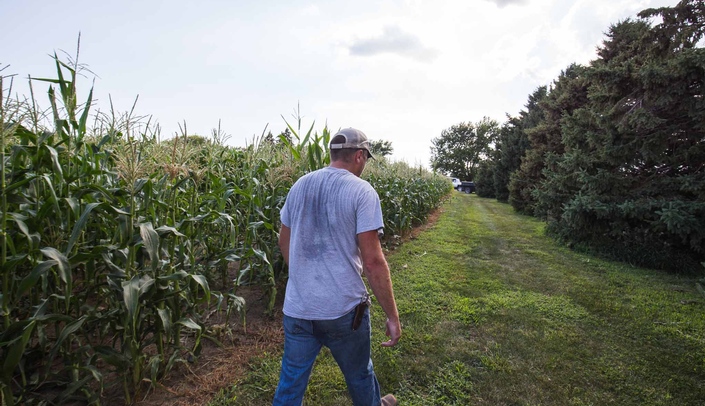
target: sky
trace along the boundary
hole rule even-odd
[[[595,57],[609,27],[647,8],[677,5],[677,0],[312,0],[198,0],[71,0],[0,0],[3,39],[0,43],[0,76],[15,75],[12,96],[29,97],[27,76],[57,78],[52,54],[75,56],[80,32],[79,62],[87,67],[78,83],[79,99],[85,101],[93,85],[96,111],[109,112],[110,102],[117,113],[131,111],[136,99],[135,115],[148,116],[160,125],[163,140],[181,133],[184,122],[188,133],[209,136],[218,125],[231,146],[247,146],[265,132],[280,133],[289,122],[295,129],[300,115],[302,131],[354,127],[364,131],[371,140],[391,141],[394,152],[390,159],[429,168],[431,143],[445,129],[462,122],[479,122],[485,116],[504,124],[507,115],[518,115],[535,89],[552,83],[570,63],[588,64]],[[48,107],[47,83],[33,82],[34,94],[41,107]]]

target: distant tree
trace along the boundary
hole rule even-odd
[[[476,123],[460,123],[442,131],[441,136],[432,140],[431,155],[431,164],[433,169],[468,181],[474,179],[477,173],[477,168],[481,161],[488,158],[499,133],[499,124],[495,121],[486,117]]]
[[[292,141],[292,134],[288,127],[277,136],[276,140],[281,143],[291,143]]]
[[[272,132],[271,131],[267,131],[269,132],[262,138],[261,142],[264,143],[274,145],[276,142],[275,138]]]
[[[495,198],[496,196],[494,181],[496,166],[496,159],[487,159],[480,162],[478,166],[477,173],[474,181],[475,185],[475,191],[478,196],[489,198]]]
[[[210,142],[208,138],[202,136],[200,135],[195,134],[191,135],[187,135],[186,142],[191,146],[196,147],[200,147],[206,145]]]
[[[520,118],[507,115],[507,120],[501,127],[496,147],[497,152],[494,163],[493,176],[493,184],[497,200],[503,202],[508,202],[509,192],[508,188],[511,174],[518,169],[524,152],[528,145],[528,140],[521,126],[521,122]],[[515,158],[518,162],[514,163]]]
[[[393,153],[393,149],[392,145],[390,141],[380,140],[370,140],[370,148],[373,155],[383,157],[391,155]]]

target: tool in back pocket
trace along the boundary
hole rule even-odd
[[[353,331],[357,330],[361,324],[365,311],[369,306],[371,302],[369,294],[365,294],[365,295],[361,300],[360,304],[357,305],[355,309],[355,313],[352,326]]]

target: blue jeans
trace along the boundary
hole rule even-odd
[[[323,345],[329,348],[344,376],[349,393],[355,406],[380,406],[380,387],[374,372],[371,357],[371,334],[369,309],[366,310],[360,327],[356,330],[352,331],[352,323],[355,311],[333,320],[305,320],[284,316],[283,322],[285,334],[284,352],[279,382],[273,402],[273,406],[301,406],[314,362]]]

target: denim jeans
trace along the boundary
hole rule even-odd
[[[279,383],[273,402],[273,406],[298,406],[303,404],[303,398],[315,360],[323,345],[329,348],[344,376],[354,406],[380,406],[380,387],[373,369],[370,346],[371,336],[369,309],[367,309],[360,326],[356,331],[351,330],[355,310],[335,320],[305,320],[284,316],[285,343]]]

